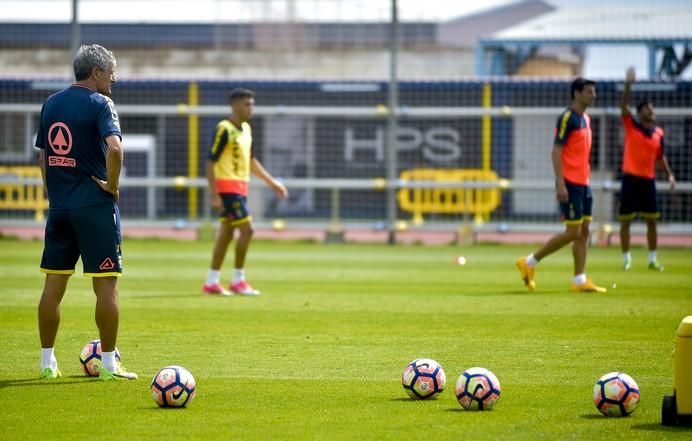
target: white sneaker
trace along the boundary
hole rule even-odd
[[[245,280],[230,285],[230,290],[235,294],[250,296],[259,296],[261,292],[253,288]]]
[[[623,263],[623,270],[625,271],[629,271],[631,268],[632,260],[630,259],[625,259]]]

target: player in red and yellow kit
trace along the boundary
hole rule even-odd
[[[664,130],[655,124],[655,113],[653,105],[650,101],[642,101],[636,106],[637,115],[636,120],[631,114],[628,106],[632,82],[636,80],[634,68],[629,68],[626,73],[624,89],[620,104],[622,121],[625,135],[624,151],[622,167],[623,171],[619,213],[621,249],[623,253],[623,269],[627,271],[631,268],[630,239],[630,224],[637,214],[646,220],[649,269],[663,271],[663,266],[658,262],[656,253],[657,243],[656,220],[659,216],[655,183],[655,167],[658,163],[666,172],[671,189],[675,188],[675,179],[664,154]]]
[[[246,89],[234,89],[230,94],[231,115],[217,124],[214,139],[209,152],[206,171],[211,197],[211,206],[221,214],[221,221],[214,248],[210,270],[203,288],[203,293],[226,295],[238,294],[245,295],[260,295],[259,291],[251,287],[245,278],[244,268],[247,251],[254,231],[252,225],[247,203],[248,188],[251,173],[263,180],[282,199],[288,195],[286,188],[264,169],[253,153],[251,128],[248,122],[252,116],[254,105],[254,92]],[[220,270],[235,230],[239,233],[235,249],[235,267],[229,292],[220,284]]]
[[[535,288],[535,266],[545,257],[572,243],[574,266],[574,278],[571,290],[581,292],[606,292],[605,288],[599,287],[585,276],[585,266],[593,201],[590,184],[590,155],[592,139],[590,118],[586,111],[587,107],[591,105],[596,97],[595,82],[578,77],[571,84],[572,105],[558,118],[552,152],[552,162],[556,180],[556,195],[560,205],[562,219],[565,226],[565,231],[554,236],[537,251],[525,257],[519,258],[516,263],[525,284],[532,292]]]

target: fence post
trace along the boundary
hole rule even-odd
[[[326,242],[331,243],[339,243],[344,241],[344,233],[343,228],[340,222],[340,189],[335,187],[331,189],[331,205],[330,224],[327,230],[326,238]]]
[[[188,119],[188,177],[191,179],[198,177],[199,163],[199,116],[195,114],[189,114]],[[198,189],[192,185],[188,192],[188,217],[191,221],[197,219],[198,203]],[[188,107],[199,106],[199,85],[195,82],[190,82],[188,90]]]
[[[398,108],[398,72],[399,26],[397,0],[391,0],[390,46],[390,74],[388,92],[388,134],[386,156],[386,177],[388,184],[386,191],[386,196],[388,239],[388,244],[394,244],[396,241],[396,225],[397,211],[395,182],[398,173],[397,156]]]

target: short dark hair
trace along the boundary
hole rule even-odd
[[[636,110],[638,114],[644,107],[645,107],[653,104],[651,100],[647,99],[646,99],[639,101],[636,106]]]
[[[248,89],[242,88],[234,88],[229,94],[229,103],[233,104],[236,100],[247,98],[254,98],[255,94],[254,91]]]
[[[571,98],[574,99],[575,95],[575,91],[583,91],[584,87],[590,85],[594,85],[598,84],[595,81],[586,79],[581,77],[576,77],[571,84],[570,89]]]

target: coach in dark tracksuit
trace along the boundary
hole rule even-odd
[[[120,172],[123,159],[119,119],[111,98],[111,85],[115,83],[115,59],[112,53],[99,45],[85,45],[80,48],[74,60],[75,84],[49,97],[42,107],[36,143],[44,184],[49,200],[49,210],[45,232],[45,244],[40,270],[46,274],[45,285],[38,310],[40,339],[42,347],[40,378],[49,380],[61,377],[54,351],[54,345],[60,321],[60,303],[65,293],[69,277],[74,273],[77,260],[81,257],[84,275],[92,278],[96,299],[95,316],[101,339],[102,357],[101,380],[121,378],[136,379],[137,375],[126,371],[114,358],[119,318],[117,295],[117,281],[122,272],[120,218],[117,205]]]

